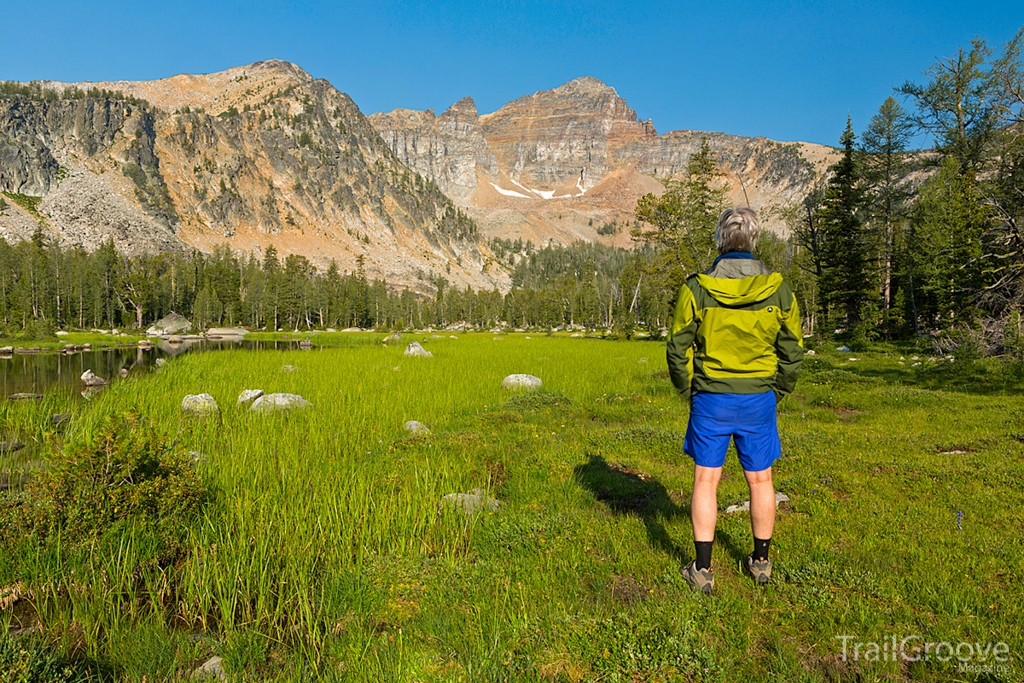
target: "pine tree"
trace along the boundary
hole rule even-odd
[[[821,272],[820,285],[822,296],[832,320],[854,334],[859,333],[870,286],[868,275],[867,241],[862,216],[864,200],[860,174],[854,151],[855,136],[850,118],[840,140],[843,150],[842,158],[831,168],[832,172],[818,216],[820,239]]]
[[[914,211],[912,247],[917,253],[915,260],[915,279],[921,282],[922,300],[920,307],[928,322],[944,326],[961,322],[974,323],[979,296],[984,288],[986,275],[983,265],[983,237],[990,224],[991,215],[971,171],[963,169],[955,157],[949,156],[939,170],[922,188]]]
[[[721,174],[716,165],[715,156],[706,138],[702,138],[700,149],[691,155],[687,163],[685,178],[681,181],[669,180],[665,182],[666,191],[660,198],[650,193],[640,198],[635,211],[635,217],[646,225],[632,229],[631,234],[636,240],[655,244],[666,248],[669,256],[687,273],[705,270],[710,267],[716,253],[713,236],[718,218],[726,207],[726,192],[721,183]]]
[[[913,125],[906,112],[891,95],[883,103],[862,135],[861,144],[867,206],[874,245],[871,252],[878,253],[880,289],[883,311],[883,321],[887,334],[891,334],[889,314],[894,298],[894,251],[898,241],[896,231],[904,227],[912,191],[906,181],[909,170],[905,153],[913,132]]]

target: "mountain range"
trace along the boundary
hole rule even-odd
[[[9,198],[0,214],[0,237],[27,240],[38,227],[64,245],[92,249],[111,237],[119,250],[131,254],[194,249],[209,252],[219,245],[259,256],[271,244],[282,254],[301,254],[320,268],[335,260],[343,271],[359,268],[394,285],[429,293],[439,276],[460,287],[509,289],[509,269],[491,250],[492,239],[532,241],[537,246],[581,240],[629,247],[635,201],[646,192],[661,193],[666,179],[680,177],[691,154],[707,139],[723,172],[731,200],[759,208],[769,228],[785,232],[777,211],[803,198],[837,154],[832,147],[695,131],[656,132],[653,121],[642,121],[613,88],[589,76],[517,99],[484,116],[468,96],[441,113],[403,109],[365,116],[348,96],[290,63],[273,60],[206,75],[181,75],[154,81],[4,83],[0,95],[0,188]]]

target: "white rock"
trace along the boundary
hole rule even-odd
[[[405,356],[431,358],[433,357],[431,352],[427,351],[417,342],[413,341],[407,347],[404,353]]]
[[[750,507],[750,501],[746,501],[739,505],[733,505],[726,508],[724,513],[732,513],[744,511],[749,511]],[[783,502],[788,502],[790,499],[787,494],[777,491],[775,495],[776,506]]]
[[[816,351],[812,349],[806,351],[805,355],[812,356],[816,355]]]
[[[502,382],[502,387],[506,389],[536,389],[542,387],[542,380],[535,376],[527,374],[517,374],[508,375]]]
[[[192,678],[199,680],[213,678],[219,680],[228,680],[222,665],[223,661],[221,657],[214,656],[193,671]]]
[[[59,330],[55,332],[56,337],[57,336],[66,336],[70,333],[64,330]]]
[[[579,333],[574,333],[569,336],[572,338],[581,338],[585,335],[583,335]]]
[[[296,394],[284,393],[274,393],[272,394],[265,394],[255,399],[250,409],[252,412],[266,413],[281,410],[287,410],[297,408],[305,408],[312,407],[312,404],[301,396]]]
[[[177,335],[187,332],[191,329],[191,322],[173,311],[153,324],[146,332],[147,336]],[[117,335],[117,330],[113,330],[112,333]]]
[[[845,346],[836,347],[836,351],[843,353],[850,353],[853,351],[849,347],[844,345]]]
[[[486,491],[478,488],[469,493],[455,493],[445,495],[442,499],[442,503],[450,507],[460,508],[464,513],[469,514],[482,510],[490,511],[494,511],[498,509],[501,503],[496,499],[487,496]]]
[[[91,369],[88,369],[81,375],[81,379],[87,387],[103,386],[109,383],[106,379],[100,377],[94,374]]]
[[[285,372],[293,373],[298,371],[297,367],[292,365],[286,364],[281,367],[281,370]]]
[[[156,367],[161,368],[166,364],[166,360],[163,358],[157,358],[154,362],[154,363]]]
[[[256,399],[263,395],[264,391],[261,389],[257,389],[253,390],[243,390],[240,394],[237,400],[237,404],[247,403]]]
[[[417,434],[426,435],[430,433],[430,431],[428,427],[419,421],[411,420],[404,423],[404,429],[413,434]]]
[[[182,399],[181,408],[184,412],[200,415],[206,415],[218,412],[219,409],[215,400],[212,396],[206,393],[195,395],[187,395]]]

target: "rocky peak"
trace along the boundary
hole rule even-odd
[[[122,92],[147,101],[164,110],[172,111],[186,107],[193,108],[200,107],[215,115],[234,108],[240,110],[246,105],[256,107],[288,89],[310,84],[314,79],[297,65],[281,60],[266,60],[243,66],[235,67],[216,73],[195,75],[181,74],[164,79],[149,81],[108,81],[80,84],[97,88]],[[69,84],[52,84],[56,87],[68,87]]]
[[[604,94],[609,92],[617,97],[616,91],[602,81],[592,76],[583,76],[572,80],[552,90],[551,92],[584,95]]]
[[[467,96],[452,104],[441,116],[449,116],[453,117],[474,119],[478,118],[478,112],[475,102],[472,97]]]
[[[442,132],[447,134],[471,137],[478,137],[483,140],[479,124],[479,118],[474,100],[470,97],[465,97],[452,105],[436,119],[437,128]]]

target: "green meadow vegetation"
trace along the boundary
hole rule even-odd
[[[775,468],[776,487],[791,497],[780,509],[773,545],[773,583],[758,589],[739,568],[752,543],[747,513],[721,514],[714,557],[718,585],[712,597],[689,590],[678,569],[693,556],[688,508],[693,464],[681,453],[687,411],[668,381],[662,343],[522,335],[408,335],[399,346],[382,346],[375,335],[337,335],[336,346],[312,351],[222,351],[184,354],[157,371],[117,382],[87,402],[55,389],[38,402],[0,404],[3,431],[45,454],[49,466],[23,487],[0,493],[0,681],[182,681],[211,656],[220,656],[231,681],[877,681],[1022,680],[1024,561],[1020,532],[1024,518],[1024,371],[1011,363],[965,356],[938,360],[913,347],[882,346],[857,354],[833,352],[831,344],[808,357],[797,392],[779,406],[784,455]],[[875,642],[915,635],[928,642],[1007,643],[1012,660],[990,673],[959,669],[959,661],[843,661],[841,634]],[[239,392],[252,388],[301,394],[314,404],[309,409],[258,416],[235,404]],[[476,489],[501,501],[497,510],[468,513],[441,503],[443,496]],[[732,455],[720,487],[719,508],[744,501],[747,486]],[[205,418],[182,414],[181,398],[201,391],[215,396],[221,412]],[[501,379],[518,371],[543,378],[540,392],[508,392]],[[404,342],[418,339],[434,358],[404,357]],[[409,419],[427,424],[430,434],[412,436],[402,428]],[[55,427],[51,415],[66,412],[71,419]]]

